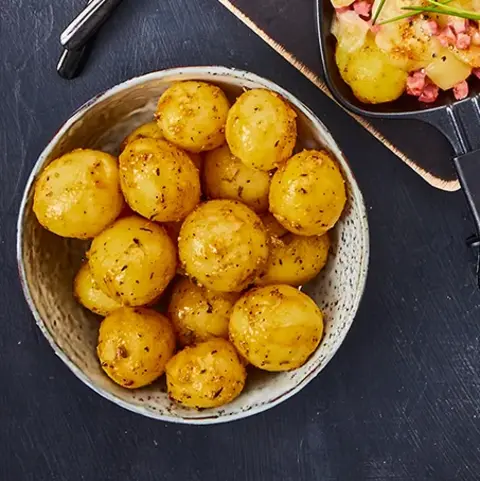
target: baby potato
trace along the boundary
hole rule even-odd
[[[224,145],[206,154],[203,172],[203,182],[205,193],[209,199],[228,199],[237,200],[244,203],[249,207],[256,212],[264,212],[268,210],[268,196],[270,184],[270,177],[269,173],[260,171],[249,167],[231,153],[227,145]]]
[[[318,346],[323,335],[323,314],[311,298],[293,287],[285,285],[273,285],[253,289],[243,295],[235,305],[232,314],[229,325],[229,333],[230,339],[240,354],[253,365],[261,369],[269,371],[288,371],[302,366]]]
[[[229,111],[226,127],[226,139],[232,153],[249,167],[265,171],[269,171],[277,167],[291,156],[297,139],[296,113],[293,109],[279,94],[263,89],[253,89],[242,94]]]
[[[343,211],[346,201],[346,192],[345,183],[340,169],[327,151],[304,150],[287,161],[273,176],[269,195],[270,211],[285,228],[294,233],[305,236],[322,235],[334,226]]]
[[[168,222],[182,220],[192,211],[199,201],[200,197],[200,179],[198,170],[190,158],[184,151],[165,141],[145,138],[137,140],[127,145],[120,157],[120,175],[121,187],[127,202],[134,211],[151,220],[159,222]]]
[[[89,264],[95,281],[103,292],[121,304],[131,306],[140,306],[152,303],[161,295],[176,273],[177,255],[174,244],[164,229],[159,225],[136,216],[121,218],[94,239],[88,252]]]
[[[163,93],[159,101],[156,116],[159,125],[166,139],[178,146],[190,152],[196,153],[214,149],[225,143],[225,127],[228,111],[230,106],[227,98],[222,90],[217,86],[203,82],[195,81],[182,81],[174,84]]]
[[[103,320],[100,326],[97,349],[97,353],[101,366],[107,375],[116,383],[128,389],[136,389],[150,384],[163,374],[167,363],[173,356],[175,349],[175,337],[173,327],[167,318],[154,310],[146,308],[130,308],[124,307],[115,311]]]
[[[106,316],[115,310],[121,307],[120,303],[106,295],[98,286],[93,278],[88,261],[82,265],[75,278],[74,283],[74,295],[80,304],[81,304],[92,312],[101,316]]]
[[[274,235],[270,236],[269,245],[269,258],[265,269],[256,281],[256,285],[282,284],[286,284],[294,286],[301,286],[316,277],[326,264],[330,247],[330,240],[327,233],[321,236],[301,236],[289,233],[278,236]]]
[[[42,171],[36,182],[34,196],[33,210],[40,224],[51,232],[63,237],[86,239],[94,237],[115,220],[124,206],[124,202],[120,187],[117,163],[114,157],[104,152],[87,149],[77,149],[54,160]]]
[[[246,379],[246,371],[234,348],[226,339],[213,339],[191,347],[187,347],[175,355],[168,363],[166,369],[167,386],[170,398],[185,407],[200,409],[217,407],[231,402],[240,394],[244,387]]]
[[[140,139],[147,138],[160,140],[165,139],[159,126],[157,121],[153,121],[142,125],[136,129],[124,140],[122,144],[121,148],[122,152],[128,144]],[[202,162],[202,158],[200,154],[196,154],[191,152],[186,152],[189,156],[199,171],[201,168]]]
[[[262,271],[268,257],[268,240],[263,224],[256,214],[246,206],[238,202],[229,200],[214,200],[205,203],[199,207],[187,217],[182,226],[179,238],[179,257],[183,267],[188,276],[198,283],[210,289],[222,292],[239,292],[246,288]]]
[[[237,293],[223,293],[210,290],[195,284],[187,278],[182,278],[174,286],[168,309],[168,314],[174,326],[180,344],[185,345],[193,344],[218,337],[228,339],[228,325],[231,312],[234,304],[239,297]]]
[[[337,45],[336,54],[336,61],[341,77],[350,87],[357,98],[364,103],[375,104],[393,101],[400,97],[405,90],[408,73],[400,66],[394,63],[394,57],[390,57],[388,53],[379,48],[372,37],[368,36],[363,46],[352,53]]]
[[[282,226],[275,218],[271,213],[268,212],[261,215],[260,214],[260,218],[266,230],[267,234],[269,238],[274,237],[279,238],[287,234],[289,231]]]
[[[128,144],[140,139],[148,138],[153,139],[157,139],[161,140],[165,138],[164,137],[160,128],[156,120],[148,123],[141,125],[127,136],[122,143],[121,150],[123,150]]]

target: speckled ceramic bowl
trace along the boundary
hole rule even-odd
[[[246,417],[273,407],[298,392],[323,369],[341,345],[353,321],[365,286],[369,253],[368,228],[365,207],[358,186],[342,153],[326,128],[309,109],[293,96],[272,82],[247,72],[219,67],[191,67],[161,71],[130,80],[91,100],[77,111],[62,127],[40,156],[27,183],[19,214],[17,246],[19,270],[26,298],[38,325],[56,353],[81,380],[104,397],[127,409],[156,419],[193,424],[219,423]],[[289,100],[298,113],[300,147],[325,147],[334,154],[343,170],[348,187],[348,201],[344,214],[333,232],[333,251],[328,264],[319,277],[303,288],[323,310],[326,322],[325,335],[318,349],[303,367],[291,372],[273,374],[257,371],[252,374],[242,395],[229,405],[200,412],[183,408],[171,402],[166,393],[164,381],[160,381],[147,388],[134,391],[125,390],[111,382],[101,370],[95,351],[99,319],[76,303],[72,294],[72,282],[86,248],[85,242],[57,237],[41,228],[32,211],[33,187],[36,176],[53,159],[73,149],[81,147],[99,149],[118,154],[118,147],[125,136],[138,125],[151,120],[159,96],[173,81],[195,79],[213,82],[223,88],[232,99],[246,88],[264,87],[279,93]]]

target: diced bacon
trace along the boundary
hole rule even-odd
[[[335,9],[337,14],[341,14],[346,12],[350,10],[350,8],[348,7],[340,7]]]
[[[354,2],[353,7],[354,11],[360,16],[365,18],[369,18],[371,13],[372,5],[372,4],[365,0],[358,0]]]
[[[371,18],[369,21],[368,19],[368,23],[370,27],[370,31],[375,34],[379,32],[380,31],[382,26],[377,24],[373,25],[372,22]]]
[[[438,34],[438,37],[439,41],[442,46],[447,47],[450,45],[455,45],[456,41],[456,36],[454,32],[451,27],[447,26]]]
[[[471,38],[468,34],[464,33],[461,33],[457,35],[457,39],[455,44],[457,48],[461,50],[465,50],[469,48],[471,42]]]
[[[419,101],[426,103],[430,103],[435,102],[438,96],[439,92],[439,87],[432,83],[428,83],[430,84],[426,85],[422,93],[419,97]]]
[[[468,20],[461,18],[457,17],[453,18],[451,16],[448,21],[448,26],[452,29],[455,34],[465,33],[466,32],[469,25]]]
[[[480,68],[475,68],[472,70],[472,74],[476,76],[476,77],[480,79]]]
[[[429,20],[425,21],[424,25],[424,29],[427,34],[432,36],[437,34],[439,30],[439,28],[438,23],[434,20]]]
[[[417,71],[410,74],[407,79],[407,83],[406,92],[410,95],[416,96],[420,96],[425,88],[426,82],[426,73],[419,71]]]
[[[460,100],[465,99],[468,95],[469,91],[469,87],[467,82],[468,81],[464,80],[456,84],[453,88],[453,92],[455,99]]]

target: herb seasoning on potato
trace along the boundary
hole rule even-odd
[[[302,366],[319,344],[323,333],[323,317],[322,313],[313,300],[296,288],[285,285],[273,285],[253,289],[242,296],[237,302],[234,307],[229,326],[230,339],[240,354],[252,364],[258,368],[269,371],[288,371]]]
[[[288,230],[296,234],[305,236],[322,235],[333,227],[340,217],[346,202],[346,192],[345,183],[340,170],[336,163],[326,151],[305,150],[290,158],[274,175],[272,181],[269,195],[270,211],[281,224]]]
[[[136,216],[120,219],[94,239],[88,252],[89,264],[94,278],[100,288],[109,296],[124,305],[135,306],[142,306],[153,302],[158,299],[174,276],[176,271],[177,257],[176,247],[164,229],[159,225]]]
[[[115,311],[102,321],[99,332],[97,352],[102,368],[113,381],[122,386],[129,389],[139,388],[150,384],[163,374],[167,363],[174,354],[175,346],[175,337],[172,325],[166,317],[152,309],[142,308],[122,308]]]
[[[188,347],[176,354],[168,363],[166,369],[167,384],[169,396],[174,400],[184,406],[199,409],[211,408],[223,405],[235,399],[242,392],[246,379],[246,372],[243,364],[234,348],[226,339],[214,339],[196,345],[192,347]]]
[[[36,181],[34,197],[33,209],[40,224],[51,232],[63,237],[86,239],[96,236],[116,219],[122,210],[124,202],[120,189],[118,168],[116,159],[109,154],[99,151],[87,149],[77,149],[54,160],[43,170]]]
[[[184,222],[181,229],[179,239],[179,256],[183,267],[188,276],[200,284],[210,289],[222,292],[239,292],[249,286],[263,269],[268,257],[268,240],[265,229],[259,217],[250,209],[239,202],[228,200],[213,200],[200,205]]]

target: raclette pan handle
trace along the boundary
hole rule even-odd
[[[472,246],[480,247],[480,132],[478,127],[480,123],[480,106],[477,98],[473,97],[448,105],[444,108],[428,112],[420,118],[437,128],[448,138],[454,150],[455,154],[453,161],[462,189],[465,195],[476,226],[476,234],[468,239],[467,243]],[[480,250],[479,248],[477,267],[477,281],[480,288]]]

